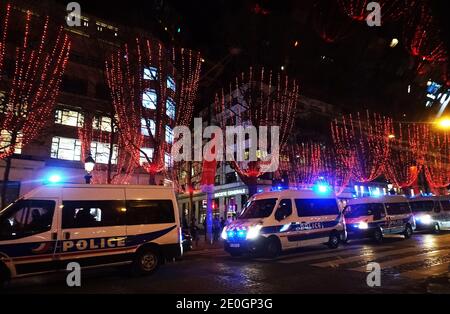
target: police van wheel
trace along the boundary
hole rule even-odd
[[[159,267],[160,263],[160,256],[155,249],[146,248],[138,252],[133,263],[133,273],[140,275],[147,275],[152,273]]]
[[[383,242],[383,236],[382,231],[378,228],[376,229],[375,229],[373,234],[373,238],[375,242],[380,244],[381,243]]]
[[[267,240],[266,249],[266,256],[270,258],[276,258],[281,252],[281,246],[280,241],[276,238],[274,237],[272,237]]]
[[[330,234],[329,240],[327,244],[330,249],[334,249],[338,248],[340,240],[339,234],[335,233],[337,232],[332,232],[334,233]]]
[[[412,227],[408,224],[405,229],[404,234],[405,239],[407,239],[411,238],[412,234],[413,234],[413,230]]]

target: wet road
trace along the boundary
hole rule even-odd
[[[450,293],[450,233],[437,235],[417,233],[409,241],[400,236],[389,237],[381,246],[367,241],[352,242],[335,250],[331,250],[324,246],[320,246],[295,250],[281,256],[275,260],[260,258],[231,258],[221,248],[187,253],[182,260],[164,265],[154,275],[147,277],[130,277],[127,272],[111,268],[82,271],[82,287],[72,288],[67,287],[64,273],[20,279],[10,284],[5,293],[417,293]],[[367,274],[366,265],[373,260],[381,265],[381,286],[370,288],[366,282]]]

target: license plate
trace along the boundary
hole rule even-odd
[[[231,242],[230,247],[235,248],[239,248],[240,246],[240,244],[238,243],[232,243]]]

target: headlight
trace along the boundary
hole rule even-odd
[[[248,228],[247,232],[246,239],[253,239],[257,238],[259,234],[262,227],[261,225],[255,225],[257,226],[252,226]]]
[[[418,219],[421,223],[426,224],[430,224],[432,223],[432,219],[430,215],[427,214],[419,217],[418,218]]]
[[[227,240],[227,232],[226,228],[223,228],[221,235],[221,237],[223,240]]]
[[[368,223],[366,222],[359,222],[358,227],[360,229],[368,229]]]

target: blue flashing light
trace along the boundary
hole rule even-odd
[[[60,175],[56,174],[53,174],[49,176],[47,180],[50,183],[60,183],[62,179]]]
[[[331,188],[328,184],[324,183],[317,183],[313,188],[314,191],[321,194],[329,193],[331,192]]]
[[[237,234],[239,238],[241,238],[245,237],[245,233],[244,230],[239,230]]]
[[[379,189],[376,189],[372,191],[372,196],[375,197],[380,197],[381,195],[381,193]]]

